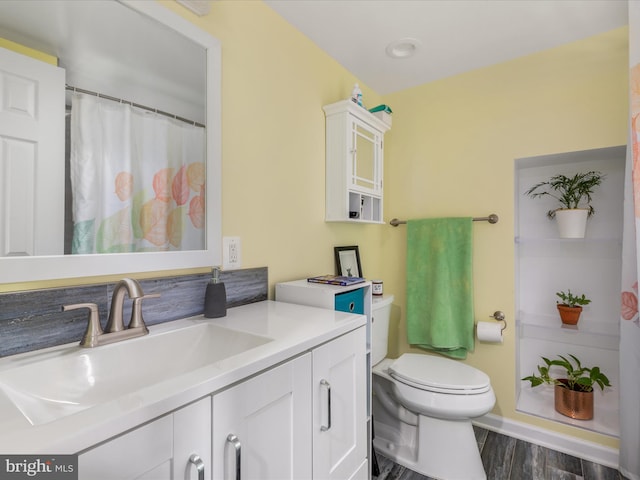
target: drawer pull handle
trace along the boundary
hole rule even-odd
[[[198,474],[198,480],[204,480],[205,478],[205,464],[204,462],[199,455],[195,454],[192,454],[189,459],[189,462],[193,464],[195,467]]]
[[[324,379],[320,381],[321,386],[325,386],[327,389],[327,406],[328,414],[327,416],[328,420],[326,426],[322,425],[320,426],[321,431],[328,431],[331,427],[331,386],[329,382]]]
[[[231,443],[235,450],[235,480],[241,480],[241,444],[238,437],[233,434],[229,434],[227,438],[227,442]]]

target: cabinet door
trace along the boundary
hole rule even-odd
[[[302,480],[311,478],[311,458],[312,453],[311,438],[311,354],[305,354],[213,396],[213,478],[217,480],[235,480],[241,472],[241,480]]]
[[[143,480],[198,480],[198,472],[195,464],[189,461],[192,454],[198,455],[204,463],[204,479],[210,480],[211,410],[211,398],[207,397],[174,413],[161,418],[81,454],[78,459],[79,480],[126,480],[130,479]]]
[[[174,442],[173,447],[172,478],[176,480],[200,480],[198,469],[199,464],[204,470],[204,480],[211,480],[211,434],[212,414],[211,397],[209,396],[177,411],[173,415],[173,434]]]
[[[361,471],[367,459],[366,340],[365,326],[313,350],[313,446],[313,474],[315,479],[331,479],[342,480],[352,478],[356,472]]]
[[[150,478],[153,474],[154,479],[171,479],[171,462],[173,455],[173,421],[170,414],[153,422],[107,442],[80,455],[78,459],[79,480],[111,480],[115,478],[121,480]]]

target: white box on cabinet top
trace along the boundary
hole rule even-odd
[[[325,221],[333,221],[382,223],[383,213],[383,137],[389,126],[364,108],[349,100],[345,100],[323,107],[326,118],[326,201]]]

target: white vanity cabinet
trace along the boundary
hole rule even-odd
[[[55,451],[60,454],[78,454],[78,479],[83,480],[143,479],[148,480],[227,480],[236,478],[265,480],[368,479],[369,416],[367,353],[368,323],[363,315],[274,301],[262,301],[229,309],[226,316],[218,319],[189,318],[152,326],[147,336],[119,344],[127,348],[109,352],[117,344],[85,350],[79,362],[82,366],[100,366],[113,355],[135,355],[143,348],[144,356],[151,356],[158,345],[175,347],[175,354],[164,348],[151,360],[158,362],[161,355],[170,355],[176,367],[146,370],[159,375],[158,382],[144,385],[139,376],[129,376],[129,371],[121,371],[113,384],[126,391],[97,405],[74,411],[44,423],[32,424],[9,396],[0,396],[0,450],[9,453]],[[28,353],[10,360],[0,358],[0,378],[11,379],[8,373],[36,362],[51,362],[61,355],[66,362],[78,348],[74,343],[38,353]],[[370,282],[352,292],[354,302],[362,300],[370,312]],[[90,371],[98,383],[112,381],[97,368]],[[104,383],[87,398],[94,399],[108,390]],[[190,354],[196,357],[184,373],[184,362]],[[73,398],[64,390],[61,399]],[[218,343],[212,343],[212,335],[218,336]],[[58,369],[69,367],[68,361]]]
[[[82,453],[78,457],[78,471],[80,480],[126,480],[130,479],[145,480],[211,480],[211,396],[198,401]]]
[[[217,480],[255,479],[266,480],[299,480],[310,479],[329,480],[368,479],[366,401],[365,326],[328,342],[307,353],[236,385],[213,396],[213,478]]]
[[[259,479],[264,480],[299,480],[312,478],[311,419],[312,404],[311,397],[311,354],[307,353],[241,383],[213,396],[213,479],[220,480]]]
[[[325,221],[383,223],[383,145],[384,133],[389,129],[388,125],[364,108],[349,100],[344,100],[324,107],[326,122],[326,170]]]

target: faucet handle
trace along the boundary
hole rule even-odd
[[[145,325],[142,313],[142,300],[150,298],[159,298],[162,294],[156,293],[154,294],[149,294],[133,299],[132,313],[131,317],[130,322],[127,328],[132,328],[143,327],[146,331],[146,325]]]
[[[78,303],[80,304],[62,305],[62,311],[67,311],[85,308],[89,308],[89,318],[86,330],[80,343],[80,346],[85,347],[95,347],[98,343],[98,337],[104,333],[100,322],[97,304],[92,303]]]

